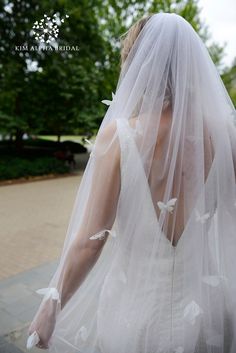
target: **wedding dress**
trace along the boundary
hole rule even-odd
[[[152,16],[142,29],[131,50],[122,69],[116,90],[99,130],[79,188],[58,267],[47,288],[38,290],[44,297],[29,329],[28,347],[34,344],[49,331],[49,353],[234,353],[236,349],[236,189],[235,185],[236,163],[236,153],[235,110],[205,47],[191,26],[180,15],[161,13]],[[85,254],[95,253],[98,258],[78,287],[76,279],[83,277],[81,268]],[[64,307],[59,304],[66,294],[69,299]]]
[[[192,248],[186,245],[185,256],[183,249],[185,241],[190,242],[191,233],[182,234],[176,246],[173,246],[161,230],[153,210],[152,201],[148,192],[142,200],[147,212],[147,217],[144,221],[149,225],[145,232],[145,238],[149,237],[148,233],[152,232],[158,240],[162,255],[157,257],[152,266],[147,288],[143,289],[142,284],[146,278],[146,270],[149,264],[149,257],[145,258],[145,254],[140,254],[140,258],[136,258],[136,266],[141,265],[145,270],[138,286],[139,290],[133,306],[129,298],[136,283],[135,275],[127,278],[126,268],[130,257],[130,252],[127,248],[126,239],[122,242],[120,251],[106,276],[100,295],[97,321],[101,347],[101,352],[114,352],[112,351],[161,353],[174,352],[188,352],[188,347],[195,340],[197,345],[196,352],[208,352],[210,346],[215,347],[220,343],[220,336],[211,332],[208,337],[201,336],[201,324],[195,327],[194,332],[188,337],[189,343],[184,338],[184,320],[193,325],[201,313],[191,297],[191,293],[183,295],[184,255],[189,264],[192,254]],[[132,131],[125,119],[118,120],[122,154],[121,163],[122,184],[126,184],[124,180],[130,173],[126,158],[130,153],[129,149],[136,149]],[[225,308],[225,339],[224,352],[229,352],[227,346],[232,338],[230,314]],[[137,314],[144,305],[145,308],[140,325],[137,325]],[[212,278],[204,278],[206,285],[213,285],[212,296],[216,290],[218,283],[208,283]],[[118,217],[117,234],[122,233],[122,224],[119,225]],[[138,337],[134,347],[132,337]],[[214,309],[217,317],[217,304]],[[141,164],[139,174],[143,173]],[[209,233],[214,232],[213,228],[209,229]],[[214,264],[215,272],[218,265]],[[222,290],[225,284],[221,283]],[[208,348],[205,342],[205,338],[208,343]],[[148,329],[148,335],[144,332]],[[120,300],[121,292],[123,298]],[[128,192],[122,189],[123,193]],[[106,332],[103,330],[107,327]]]

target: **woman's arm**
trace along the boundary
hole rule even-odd
[[[61,298],[61,310],[74,293],[79,287],[100,256],[108,235],[107,232],[103,239],[90,239],[91,236],[103,230],[112,228],[115,218],[120,189],[120,152],[118,140],[116,133],[116,122],[112,121],[97,138],[96,146],[92,152],[94,160],[94,170],[92,182],[82,224],[68,252],[64,267],[59,282],[62,289]],[[106,146],[111,143],[109,147]],[[107,149],[105,152],[103,149]]]
[[[95,247],[91,245],[92,240],[89,240],[87,244],[74,244],[69,250],[65,264],[62,283],[61,302],[61,311],[66,304],[80,286],[88,274],[95,264],[99,257],[102,251],[103,246],[106,240],[97,240],[101,245]]]
[[[62,310],[70,299],[81,285],[97,261],[109,234],[106,230],[110,230],[114,223],[120,191],[120,151],[116,121],[111,121],[100,133],[97,137],[95,146],[92,151],[91,163],[94,163],[92,176],[88,193],[88,196],[78,231],[71,244],[65,256],[60,272],[56,288],[60,297],[60,310]],[[40,341],[37,347],[42,348],[47,348],[49,340],[54,329],[58,307],[57,301],[48,299],[44,303],[41,309],[32,324],[28,332],[30,333],[37,331],[40,337]],[[105,236],[100,239],[89,239],[94,235],[100,233]]]

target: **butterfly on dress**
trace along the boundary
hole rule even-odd
[[[166,204],[161,201],[158,201],[157,204],[160,210],[163,211],[169,211],[167,212],[172,213],[176,202],[177,200],[177,198],[173,198],[169,200]]]
[[[106,105],[109,105],[107,106],[111,105],[112,102],[115,96],[115,95],[112,91],[112,100],[105,100],[107,99],[100,101]]]
[[[79,329],[78,333],[82,340],[85,341],[87,340],[88,336],[88,331],[86,327],[84,326],[83,326]]]
[[[89,140],[85,138],[85,141],[89,144],[90,148],[89,146],[89,151],[88,151],[90,154],[91,157],[93,155],[93,151],[94,147],[95,144]]]
[[[209,217],[210,217],[210,213],[206,213],[202,215],[201,216],[198,210],[195,210],[196,217],[196,221],[202,223],[200,224],[204,224]]]
[[[116,235],[115,231],[107,230],[109,229],[105,229],[95,234],[88,239],[95,240],[102,240],[105,238],[105,234],[107,231],[110,235],[111,234],[112,237],[116,237]]]
[[[212,287],[216,287],[220,285],[220,283],[224,281],[228,281],[227,277],[226,277],[222,275],[210,275],[208,276],[203,276],[202,279],[203,282]]]
[[[201,307],[193,300],[185,307],[183,315],[183,318],[187,321],[192,325],[194,325],[196,321],[196,318],[201,314],[203,314],[203,311]]]

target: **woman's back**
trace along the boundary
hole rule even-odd
[[[168,170],[168,165],[166,165],[164,169],[165,156],[169,139],[172,115],[171,109],[169,106],[162,114],[158,130],[158,134],[155,147],[148,181],[153,202],[156,212],[157,218],[159,218],[161,211],[157,204],[158,200],[163,200],[167,184]],[[178,193],[178,204],[176,208],[176,219],[173,223],[173,214],[169,214],[168,227],[166,230],[166,236],[173,246],[177,245],[178,241],[183,233],[189,212],[184,211],[184,185],[185,179],[189,177],[190,172],[186,161],[186,166],[177,160],[176,165],[176,171],[180,168],[182,169],[181,176],[177,173],[175,175],[173,179],[173,188],[171,198],[174,198]],[[213,161],[214,155],[213,144],[212,146],[211,138],[205,124],[204,137],[204,160],[205,180],[206,180]],[[195,141],[186,141],[184,147],[188,156],[188,160],[191,160],[191,146]],[[134,117],[129,120],[130,126],[134,129],[138,119]],[[187,191],[191,194],[186,196],[186,189],[185,191],[185,197],[191,197],[192,189]],[[165,168],[166,172],[162,172]],[[136,139],[137,143],[138,146],[138,139]]]
[[[103,352],[116,352],[116,347],[123,352],[133,352],[137,353],[150,352],[166,353],[179,352],[189,352],[191,345],[195,343],[195,353],[206,353],[211,343],[217,349],[217,339],[212,332],[205,333],[203,317],[206,295],[215,295],[215,286],[208,288],[206,293],[202,293],[202,303],[198,302],[192,292],[191,286],[186,287],[186,263],[191,269],[193,256],[192,245],[194,241],[191,227],[186,228],[184,223],[174,223],[183,227],[184,236],[179,237],[178,243],[173,246],[167,236],[161,230],[156,216],[150,195],[161,195],[163,184],[166,180],[158,180],[153,173],[153,182],[139,191],[140,195],[139,201],[144,203],[144,210],[142,220],[133,231],[136,238],[136,246],[130,247],[123,220],[123,214],[121,208],[118,212],[117,219],[117,236],[119,240],[119,250],[114,254],[113,262],[105,279],[99,301],[98,322],[99,346]],[[128,122],[122,119],[117,121],[121,147],[121,177],[121,183],[126,184],[127,175],[132,173],[128,156],[135,154],[138,159],[138,136],[134,137],[133,130],[138,120],[133,118]],[[212,303],[211,312],[212,317],[216,322],[222,313],[225,323],[224,352],[230,352],[228,347],[232,339],[232,317],[224,304],[223,311],[219,316],[218,307],[218,302]],[[207,263],[213,274],[217,272],[217,262],[213,258]],[[129,199],[132,195],[132,191],[127,188],[122,191],[121,200]],[[155,157],[160,160],[162,144],[158,142]],[[221,301],[224,297],[224,283],[220,283]],[[214,221],[207,230],[209,234],[214,234]],[[135,172],[139,171],[143,177],[144,175],[141,163]],[[163,144],[166,137],[164,130],[166,126],[164,121],[163,131]],[[194,225],[195,214],[191,221]],[[180,207],[180,215],[184,214]],[[193,328],[188,332],[187,327]],[[122,342],[118,341],[122,335]]]

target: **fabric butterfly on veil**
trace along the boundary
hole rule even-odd
[[[115,95],[112,91],[112,100],[107,100],[107,99],[100,101],[106,105],[108,105],[108,106],[112,104],[110,103],[112,103],[115,96]]]
[[[95,143],[90,140],[85,138],[85,140],[88,144],[89,145],[88,150],[88,151],[90,154],[90,156],[93,156],[93,152],[95,144]]]
[[[204,224],[207,220],[208,218],[209,220],[210,214],[209,212],[208,212],[202,215],[200,214],[198,210],[195,210],[196,220],[196,221],[202,223],[200,224]]]
[[[104,230],[97,232],[99,233],[96,233],[89,238],[89,239],[94,240],[101,240],[105,239],[106,235],[105,233],[107,232],[109,234],[113,237],[116,237],[116,233],[115,230],[103,229]]]
[[[167,203],[161,202],[163,201],[158,201],[157,204],[160,210],[162,211],[166,211],[170,213],[172,213],[174,209],[175,204],[177,200],[177,198],[174,198],[170,199]]]

